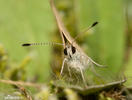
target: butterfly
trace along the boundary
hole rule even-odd
[[[81,74],[82,79],[85,86],[87,87],[87,83],[84,76],[84,71],[90,67],[92,68],[94,73],[97,75],[98,75],[94,69],[94,65],[98,66],[99,67],[107,67],[103,65],[101,65],[97,63],[88,56],[75,41],[80,34],[83,34],[81,33],[74,38],[72,38],[67,30],[64,25],[60,16],[59,15],[59,14],[54,4],[54,0],[50,0],[51,7],[53,11],[53,13],[55,17],[58,27],[63,43],[64,44],[58,43],[28,43],[22,44],[22,46],[26,46],[39,45],[61,45],[63,46],[63,50],[64,58],[63,60],[61,69],[60,74],[61,76],[63,73],[63,71],[66,63],[67,66],[66,66],[69,72],[70,75],[70,68],[75,70],[76,71]],[[91,29],[93,27],[99,23],[97,22],[93,23],[90,27],[89,26],[87,30]],[[117,82],[120,83],[121,83],[125,82],[125,79],[123,82],[121,81]],[[114,82],[113,85],[115,84]]]
[[[89,68],[90,65],[93,69],[93,65],[95,65],[99,67],[106,67],[97,63],[88,56],[87,55],[75,41],[75,40],[77,37],[73,39],[70,35],[66,28],[65,27],[60,16],[59,15],[59,14],[54,4],[54,0],[50,0],[51,7],[53,11],[55,18],[56,19],[59,30],[63,43],[63,48],[64,58],[61,69],[60,74],[64,73],[63,72],[63,70],[66,63],[67,66],[70,73],[70,68],[74,69],[75,71],[80,72],[81,76],[82,76],[83,82],[85,85],[85,86],[87,85],[86,82],[85,78],[83,73],[85,69]],[[95,26],[98,22],[96,22],[92,24],[88,29],[89,29]],[[94,72],[96,73],[95,70]]]

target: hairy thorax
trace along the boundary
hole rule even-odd
[[[89,60],[86,55],[85,55],[81,52],[71,45],[67,45],[64,50],[64,57],[66,61],[68,67],[70,67],[76,69],[78,72],[81,68],[83,70],[87,68],[89,66],[88,62],[89,64]]]

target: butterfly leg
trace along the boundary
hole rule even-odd
[[[87,58],[94,64],[99,67],[107,67],[103,65],[101,65],[97,63],[89,57]]]
[[[96,71],[92,63],[91,64],[91,69],[92,71],[97,77],[102,78]]]
[[[82,69],[80,68],[81,75],[83,80],[84,85],[85,85],[86,88],[87,86],[87,84],[85,79],[84,76]]]
[[[63,60],[63,61],[61,70],[60,75],[62,75],[64,67],[64,66],[66,59]]]
[[[69,67],[68,65],[68,71],[71,78],[71,72]]]

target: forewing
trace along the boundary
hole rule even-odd
[[[55,18],[56,19],[59,30],[64,44],[65,46],[65,42],[64,37],[65,36],[67,40],[71,43],[71,42],[73,39],[69,34],[69,33],[65,27],[60,16],[59,15],[59,14],[54,4],[54,0],[50,0],[51,7],[53,11]]]

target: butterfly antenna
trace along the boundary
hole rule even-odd
[[[94,22],[94,23],[82,32],[77,35],[74,39],[72,43],[75,42],[75,41],[81,34],[86,32],[90,30],[92,28],[98,24],[98,22]]]
[[[61,43],[55,43],[49,42],[45,42],[43,43],[25,43],[21,45],[24,46],[35,46],[39,45],[43,46],[50,45],[50,46],[55,45],[65,45]]]

